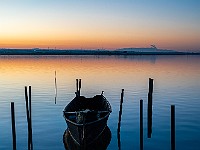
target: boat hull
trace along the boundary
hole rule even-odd
[[[71,136],[69,132],[69,128],[66,129],[63,136],[63,142],[66,150],[79,150],[83,149],[88,150],[106,150],[109,144],[110,144],[111,138],[111,132],[108,126],[106,126],[104,130],[100,136],[92,143],[90,145],[86,145],[86,147],[82,148],[81,146],[74,142],[74,141]]]
[[[103,95],[99,95],[92,98],[78,97],[76,97],[65,107],[64,112],[64,117],[68,126],[69,133],[75,143],[81,146],[85,145],[89,145],[95,141],[102,133],[106,127],[108,118],[111,112],[111,107],[109,103]],[[81,111],[83,110],[87,110],[87,109],[91,111]]]
[[[78,125],[68,121],[65,122],[67,123],[69,130],[69,132],[75,142],[80,145],[88,145],[94,142],[101,134],[104,130],[107,125],[108,116],[103,119],[92,123],[83,125],[84,124]]]

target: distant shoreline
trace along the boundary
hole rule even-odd
[[[200,55],[200,52],[187,52],[169,51],[162,50],[151,52],[147,52],[139,51],[141,52],[135,51],[126,51],[112,50],[114,51],[108,50],[61,50],[49,49],[51,50],[43,49],[0,49],[0,55]]]

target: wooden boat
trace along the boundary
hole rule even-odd
[[[68,126],[69,133],[71,137],[75,143],[82,147],[86,147],[86,146],[91,144],[102,134],[106,127],[108,118],[112,110],[111,109],[111,105],[103,95],[104,94],[94,96],[93,98],[87,98],[83,96],[79,96],[77,93],[77,95],[65,108],[63,112],[64,117]]]

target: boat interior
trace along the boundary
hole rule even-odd
[[[68,119],[73,122],[81,124],[83,123],[87,123],[95,121],[100,119],[104,117],[109,113],[111,112],[111,108],[109,103],[107,101],[104,96],[100,95],[97,95],[92,98],[85,98],[84,96],[80,96],[76,97],[69,103],[64,110],[64,114],[66,119]]]

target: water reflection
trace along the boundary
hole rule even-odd
[[[111,138],[111,132],[108,126],[106,126],[106,127],[102,133],[94,142],[89,145],[86,145],[86,148],[83,150],[102,150],[106,150],[109,144],[110,144]],[[81,145],[76,144],[72,137],[71,137],[69,132],[68,129],[66,129],[63,136],[63,140],[64,146],[66,150],[82,150],[84,149],[80,146]]]
[[[123,88],[127,91],[123,108],[123,115],[121,133],[121,149],[139,149],[139,114],[138,110],[139,106],[138,99],[144,99],[144,125],[144,138],[144,145],[145,149],[150,149],[159,150],[160,146],[164,150],[170,149],[170,124],[169,126],[170,111],[169,106],[172,104],[176,105],[177,115],[176,133],[177,143],[177,149],[186,150],[190,149],[195,150],[199,150],[200,145],[198,141],[200,134],[200,108],[199,94],[200,84],[200,56],[130,56],[126,57],[104,56],[37,56],[0,56],[0,90],[0,117],[1,138],[0,149],[12,149],[10,126],[10,101],[14,100],[17,112],[16,117],[18,149],[22,150],[27,149],[27,124],[25,116],[24,95],[23,91],[24,85],[32,85],[33,89],[33,112],[34,149],[47,149],[48,144],[48,150],[63,149],[63,142],[60,140],[66,127],[66,125],[63,120],[62,112],[63,108],[74,96],[75,87],[74,84],[74,79],[79,78],[83,79],[83,87],[82,94],[88,96],[94,95],[103,89],[106,96],[111,103],[113,112],[108,121],[109,127],[112,133],[112,139],[108,147],[108,150],[118,149],[117,144],[117,135],[116,130],[118,121],[119,101],[119,91]],[[147,92],[148,94],[147,80],[151,76],[155,81],[155,85],[153,97],[153,125],[151,128],[153,133],[151,140],[146,138],[147,126]],[[55,91],[54,74],[55,69],[57,72],[57,87],[58,85],[57,105],[54,104]]]
[[[117,59],[121,59],[134,61],[143,62],[148,62],[154,64],[156,63],[157,56],[155,55],[145,55],[147,56],[141,55],[136,55],[130,56],[126,55],[122,55],[120,56],[113,56]]]
[[[57,101],[57,85],[56,74],[56,70],[55,73],[55,105]]]

